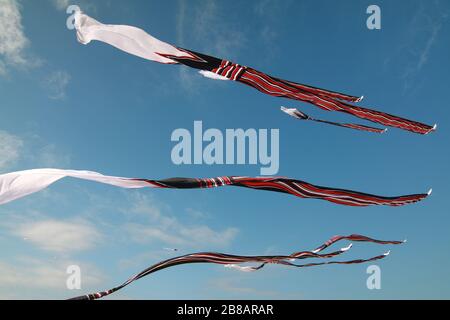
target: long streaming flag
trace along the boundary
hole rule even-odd
[[[79,11],[75,15],[75,26],[77,33],[77,38],[80,43],[86,44],[93,40],[104,42],[133,55],[149,60],[165,64],[182,64],[200,70],[201,74],[212,79],[231,80],[246,84],[266,94],[278,97],[283,97],[310,103],[325,110],[332,111],[338,111],[387,126],[395,127],[421,134],[427,134],[436,129],[436,125],[432,126],[378,111],[352,105],[348,102],[357,103],[363,98],[281,79],[266,74],[249,67],[237,64],[227,60],[221,59],[171,45],[155,38],[139,28],[125,25],[105,25]]]
[[[318,119],[311,117],[295,108],[291,108],[281,107],[281,111],[282,111],[291,116],[297,119],[302,120],[307,120],[322,123],[353,129],[358,130],[371,132],[378,133],[384,133],[388,130],[386,129],[382,129],[363,125],[357,124],[345,123],[341,123]]]
[[[420,201],[431,194],[431,190],[427,193],[388,197],[348,190],[314,185],[304,181],[283,177],[261,177],[227,176],[212,178],[174,178],[159,180],[154,180],[138,178],[130,178],[104,175],[96,172],[75,170],[51,169],[34,169],[8,173],[0,175],[0,205],[44,189],[64,177],[70,177],[98,182],[124,188],[149,188],[182,189],[213,188],[224,186],[232,186],[286,193],[302,198],[320,199],[343,205],[352,206],[386,205],[391,206],[400,206]]]
[[[220,253],[208,252],[204,252],[189,254],[172,258],[155,264],[140,272],[130,278],[122,284],[111,289],[72,298],[71,300],[95,300],[109,295],[127,286],[133,282],[153,273],[164,269],[183,264],[204,263],[218,264],[245,272],[261,270],[266,264],[279,264],[288,266],[301,268],[332,264],[358,264],[383,259],[390,253],[388,252],[371,258],[343,261],[331,261],[302,264],[297,264],[293,261],[311,258],[332,258],[341,254],[347,251],[351,248],[352,244],[335,252],[325,253],[320,253],[325,249],[337,242],[342,240],[346,240],[358,242],[370,242],[385,245],[396,245],[404,243],[406,241],[388,241],[378,240],[360,235],[355,234],[347,236],[335,236],[314,250],[296,252],[289,255],[263,256],[243,256]],[[246,263],[258,264],[255,266],[241,266]]]

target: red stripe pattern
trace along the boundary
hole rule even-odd
[[[230,176],[224,176],[213,178],[176,178],[161,180],[136,179],[138,180],[145,181],[155,187],[164,188],[190,189],[197,188],[212,188],[224,186],[233,186],[286,193],[301,198],[306,198],[319,199],[343,205],[361,207],[375,205],[400,206],[417,202],[422,200],[427,197],[430,193],[417,194],[389,197],[376,195],[349,190],[319,186],[304,181],[281,177],[252,177]]]
[[[437,128],[426,124],[410,120],[379,111],[352,105],[346,102],[358,102],[363,98],[309,86],[276,78],[251,68],[238,65],[224,59],[218,68],[214,68],[212,72],[232,80],[238,81],[248,85],[266,94],[278,97],[282,97],[310,103],[328,111],[338,111],[350,114],[357,117],[384,125],[398,128],[421,134],[427,134]],[[355,128],[362,129],[358,124]]]
[[[258,263],[258,266],[249,267],[253,272],[261,269],[267,264],[278,264],[296,267],[300,268],[330,264],[356,264],[383,259],[389,254],[387,253],[367,259],[362,259],[343,261],[332,261],[303,264],[296,264],[291,261],[312,258],[332,258],[346,252],[351,246],[341,249],[337,251],[323,254],[320,252],[339,241],[344,240],[364,242],[370,242],[378,244],[387,244],[396,245],[404,243],[404,241],[386,241],[373,239],[365,236],[355,234],[347,236],[335,236],[314,250],[296,252],[289,255],[263,256],[243,256],[220,253],[206,252],[194,253],[172,258],[158,263],[142,271],[130,278],[122,284],[111,289],[72,298],[71,300],[95,300],[109,295],[150,274],[176,265],[198,263],[208,263],[224,265],[238,265],[246,263]]]

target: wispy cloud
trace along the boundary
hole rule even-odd
[[[66,272],[68,265],[79,265],[82,271],[82,288],[89,288],[98,286],[104,279],[103,274],[94,266],[90,264],[71,260],[51,260],[39,258],[21,257],[17,257],[10,261],[6,262],[0,261],[0,299],[24,299],[37,298],[42,299],[50,295],[51,298],[72,296],[78,294],[67,290],[66,286],[66,282],[68,275]]]
[[[206,243],[210,244],[212,246],[226,246],[234,239],[237,233],[237,229],[229,228],[222,231],[217,231],[213,230],[207,226],[185,226],[177,223],[169,227],[153,226],[146,226],[135,224],[130,224],[126,227],[131,239],[140,243],[146,243],[159,242],[174,246],[191,247],[197,247]]]
[[[123,258],[118,261],[118,265],[120,269],[136,269],[140,267],[148,265],[152,261],[155,263],[169,258],[169,252],[161,250],[150,251],[146,252],[130,257]]]
[[[177,23],[176,31],[177,29],[177,42],[179,46],[184,46],[185,35],[184,32],[186,12],[187,8],[185,0],[178,0],[178,9],[176,21]]]
[[[24,32],[24,28],[22,24],[22,17],[20,11],[20,6],[16,0],[0,0],[0,74],[6,75],[8,67],[25,68],[35,66],[39,64],[38,60],[26,54],[26,50],[30,43]]]
[[[224,247],[229,245],[235,238],[239,230],[231,227],[219,231],[213,229],[206,225],[191,225],[180,222],[177,218],[166,213],[147,196],[140,195],[134,198],[134,205],[130,212],[145,215],[148,219],[148,224],[142,224],[130,223],[124,226],[131,239],[139,243],[158,243],[182,248],[191,247],[199,247],[205,245]]]
[[[36,56],[29,53],[31,42],[26,35],[22,22],[21,5],[17,0],[0,0],[0,76],[7,76],[10,68],[25,69],[39,67],[43,65],[43,60]],[[66,71],[59,70],[50,73],[44,81],[45,88],[48,92],[49,98],[58,100],[65,98],[67,85],[69,84],[70,76]],[[70,2],[63,0],[52,0],[58,9],[64,9]]]
[[[438,40],[443,26],[449,18],[450,13],[446,8],[441,5],[441,1],[424,1],[419,3],[419,7],[412,18],[407,30],[408,34],[404,37],[403,41],[397,49],[395,54],[387,58],[385,62],[385,67],[398,66],[401,68],[400,77],[403,81],[403,88],[405,92],[410,90],[415,85],[418,75],[423,69],[428,62],[432,53],[433,48]]]
[[[193,26],[194,30],[193,34],[195,42],[202,42],[205,49],[210,50],[214,54],[231,59],[237,55],[236,51],[240,49],[245,43],[247,39],[243,31],[234,26],[231,21],[221,19],[221,13],[223,10],[217,1],[205,1],[201,6],[197,6],[193,14],[195,24]]]
[[[254,273],[243,273],[238,271],[234,272],[227,270],[222,270],[221,276],[215,277],[208,281],[208,286],[217,290],[222,293],[217,298],[221,299],[230,297],[233,299],[253,299],[256,297],[263,299],[269,298],[272,299],[306,299],[304,292],[297,290],[282,290],[284,291],[268,289],[263,285],[260,284],[265,280],[269,281],[268,276],[272,282],[274,275],[279,282],[281,280],[272,269],[269,275],[263,273],[268,271],[267,270]],[[276,265],[271,267],[276,268]]]
[[[265,21],[264,26],[260,30],[260,36],[263,41],[267,43],[272,44],[277,36],[277,34],[272,25],[276,20],[276,17],[279,17],[279,12],[278,12],[281,8],[286,6],[288,1],[281,2],[276,0],[260,0],[262,1],[257,1],[254,7],[254,11],[257,16]]]
[[[274,291],[270,290],[262,290],[259,288],[255,288],[248,286],[242,285],[241,279],[237,278],[234,279],[230,277],[225,277],[221,278],[215,278],[208,283],[213,287],[221,291],[230,293],[234,296],[247,297],[258,296],[274,297],[279,295],[279,292]]]
[[[50,219],[40,221],[24,223],[16,227],[14,233],[23,239],[30,242],[35,246],[43,250],[64,254],[69,254],[94,248],[100,242],[102,235],[96,227],[86,221],[80,220],[69,220],[67,221]]]
[[[7,72],[6,65],[1,59],[0,61],[0,76],[6,76]]]
[[[60,100],[66,98],[66,89],[69,83],[71,78],[68,72],[60,70],[59,71],[55,71],[50,74],[44,81],[44,85],[49,94],[49,98],[56,100]]]
[[[67,167],[70,163],[70,156],[60,150],[53,144],[46,144],[41,147],[37,149],[37,150],[34,154],[34,163],[40,167]]]
[[[84,11],[96,11],[96,7],[94,2],[91,0],[80,0],[76,1],[66,0],[50,0],[53,4],[56,9],[59,10],[66,10],[68,6],[73,5],[71,4],[77,5]]]
[[[201,3],[201,5],[193,5],[185,0],[178,0],[178,12],[176,17],[177,37],[177,45],[184,46],[192,49],[196,48],[210,54],[225,58],[232,59],[236,57],[240,48],[245,45],[247,39],[244,32],[229,20],[220,19],[223,11],[218,2],[209,0]],[[180,68],[178,80],[184,89],[191,93],[202,84],[203,79],[196,73],[186,68]],[[183,32],[186,30],[190,30],[190,32]],[[189,20],[185,17],[191,17]]]
[[[443,24],[444,16],[441,16],[441,18],[434,22],[429,20],[433,20],[434,19],[428,16],[426,17],[429,21],[429,35],[427,40],[426,40],[424,45],[419,52],[416,68],[419,72],[427,62],[429,58],[430,52],[438,37],[438,35],[441,29]]]
[[[20,156],[20,152],[24,144],[21,138],[0,129],[0,170],[4,170],[8,168],[16,163]]]
[[[70,155],[59,149],[56,145],[47,143],[47,142],[37,135],[23,135],[19,136],[3,130],[0,130],[0,171],[5,171],[17,166],[22,165],[38,167],[67,167],[70,163]]]
[[[71,3],[71,1],[69,0],[52,0],[53,3],[55,7],[59,10],[65,10]]]
[[[203,211],[197,209],[191,208],[187,208],[186,210],[190,217],[191,217],[194,219],[201,219],[208,218],[211,216]]]

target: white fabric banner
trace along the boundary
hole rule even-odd
[[[80,43],[87,44],[93,40],[101,41],[128,53],[152,61],[168,64],[178,63],[157,53],[166,54],[181,57],[192,56],[186,52],[180,50],[174,46],[157,39],[140,29],[132,26],[122,25],[111,25],[103,24],[78,10],[75,14],[75,26],[77,33],[77,38]]]
[[[102,174],[96,172],[73,170],[51,169],[31,169],[33,170],[18,171],[0,175],[0,205],[15,200],[44,189],[59,180],[65,177],[70,177],[98,182],[124,188],[134,188],[155,187],[155,186],[144,181],[135,180],[128,178],[102,175]]]

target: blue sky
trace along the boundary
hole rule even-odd
[[[174,255],[164,247],[176,247],[183,253],[198,251],[223,251],[238,254],[277,254],[312,248],[334,235],[358,233],[384,239],[408,239],[408,244],[391,248],[358,243],[344,258],[370,257],[392,249],[391,256],[378,263],[382,272],[382,290],[366,289],[367,265],[331,266],[301,270],[272,266],[255,273],[241,273],[214,265],[182,266],[159,272],[128,287],[112,298],[135,299],[191,299],[228,298],[270,299],[311,299],[450,298],[450,243],[448,206],[450,153],[448,147],[450,113],[446,96],[450,82],[449,3],[445,1],[376,1],[382,13],[382,30],[368,30],[366,25],[368,1],[164,1],[74,1],[88,14],[106,23],[135,25],[168,43],[223,57],[287,79],[366,97],[363,105],[439,126],[435,133],[423,136],[391,128],[385,136],[296,121],[279,111],[279,106],[296,107],[310,115],[331,120],[358,121],[340,114],[325,112],[310,105],[271,97],[236,83],[209,80],[184,67],[162,65],[134,57],[100,43],[78,44],[73,30],[65,28],[67,0],[29,1],[0,0],[0,172],[42,167],[86,169],[119,176],[158,178],[180,176],[259,175],[259,165],[174,165],[171,160],[171,132],[178,128],[192,129],[194,120],[202,120],[204,128],[280,129],[280,174],[315,183],[388,195],[426,192],[432,186],[433,196],[418,204],[397,208],[384,207],[352,208],[265,192],[234,188],[215,190],[125,190],[72,179],[63,180],[42,192],[0,207],[0,299],[65,298],[112,287],[151,264]],[[77,263],[82,269],[82,291],[66,290],[66,266]]]

